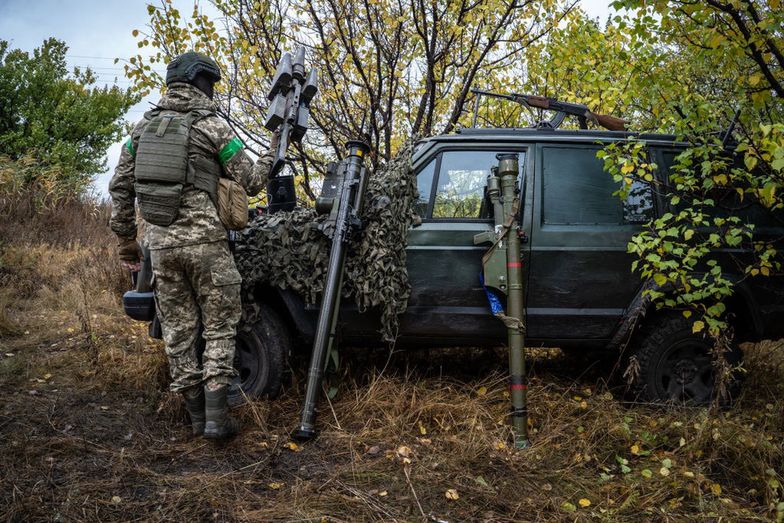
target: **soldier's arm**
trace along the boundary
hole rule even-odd
[[[274,152],[270,150],[264,154],[254,163],[247,154],[243,143],[234,133],[227,123],[217,117],[209,117],[204,120],[204,125],[198,127],[207,134],[214,145],[218,160],[222,167],[226,176],[240,184],[249,195],[256,195],[266,187],[273,160]]]
[[[142,120],[134,129],[127,141],[123,145],[119,161],[109,185],[109,191],[112,201],[112,213],[110,219],[110,228],[120,239],[135,239],[137,234],[135,204],[135,178],[134,174],[135,162],[135,155],[140,135],[146,120]]]

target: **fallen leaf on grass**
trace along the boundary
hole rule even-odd
[[[378,494],[379,497],[384,497],[388,495],[388,492],[385,490],[381,491]]]
[[[662,467],[659,472],[662,476],[666,476],[665,477],[670,475],[670,472],[668,468]]]
[[[641,475],[646,478],[649,479],[652,477],[652,471],[649,469],[644,469],[641,471]]]
[[[302,447],[293,442],[289,442],[284,446],[287,448],[295,452],[299,452],[302,451]]]
[[[721,486],[717,483],[712,483],[710,487],[712,493],[716,496],[720,496],[722,491],[722,490]]]
[[[401,457],[402,457],[406,458],[411,456],[411,450],[409,447],[405,446],[400,446],[396,449],[396,453]]]
[[[121,503],[122,500],[120,496],[116,496],[116,495],[111,498],[111,502],[115,504],[117,504]]]
[[[284,486],[284,483],[280,482],[272,482],[268,484],[268,487],[273,490],[278,490]]]
[[[477,394],[478,396],[482,396],[486,395],[487,391],[487,388],[484,386],[478,388],[477,390]]]
[[[578,502],[578,503],[581,507],[586,508],[590,506],[591,505],[591,501],[589,499],[585,498],[581,498]]]
[[[561,505],[561,509],[568,512],[574,512],[578,509],[576,507],[573,503],[566,501]]]
[[[454,489],[448,489],[445,493],[445,497],[450,500],[458,500],[459,496],[458,492]]]

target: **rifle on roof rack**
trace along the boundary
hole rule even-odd
[[[478,89],[472,89],[471,92],[476,95],[473,122],[472,126],[476,128],[480,98],[484,96],[509,100],[532,109],[542,109],[556,112],[552,119],[539,121],[534,127],[541,129],[556,129],[561,125],[566,116],[576,116],[581,129],[587,129],[587,122],[590,121],[609,130],[616,131],[626,131],[625,120],[613,116],[594,113],[585,105],[558,101],[554,98],[514,93],[504,94]]]

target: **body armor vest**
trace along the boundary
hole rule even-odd
[[[214,114],[210,111],[199,109],[184,113],[154,110],[146,114],[151,120],[144,128],[138,142],[135,164],[135,189],[142,217],[147,222],[161,226],[169,226],[176,220],[180,206],[183,191],[192,189],[201,190],[209,194],[212,201],[216,203],[217,185],[222,171],[218,162],[214,159],[201,156],[189,158],[190,133],[193,123],[202,118]]]

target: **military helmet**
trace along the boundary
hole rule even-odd
[[[167,66],[166,85],[169,85],[174,82],[181,82],[192,83],[196,76],[200,73],[205,73],[214,83],[221,79],[220,69],[215,61],[209,57],[201,53],[194,51],[189,51],[174,58]]]

